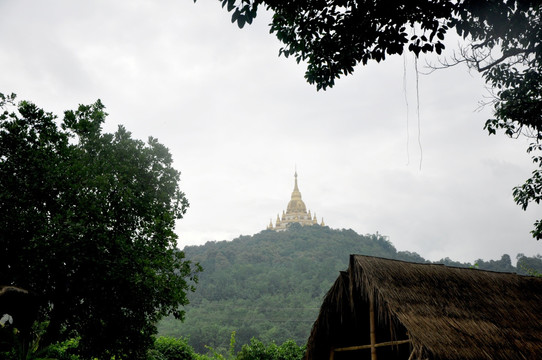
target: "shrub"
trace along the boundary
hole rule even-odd
[[[196,355],[192,347],[188,343],[186,338],[159,337],[155,340],[153,348],[149,350],[148,355],[149,360],[196,360]]]
[[[305,350],[305,346],[299,346],[292,340],[288,340],[278,347],[275,343],[268,344],[267,346],[259,340],[252,338],[249,345],[244,345],[238,354],[236,360],[300,360],[303,358]]]

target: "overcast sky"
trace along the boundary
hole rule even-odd
[[[261,12],[253,25],[240,29],[230,23],[230,16],[216,0],[118,0],[1,0],[0,5],[0,92],[13,92],[56,114],[101,99],[109,114],[105,129],[111,133],[122,123],[137,138],[155,137],[170,149],[181,176],[181,187],[190,201],[190,208],[177,227],[180,247],[258,233],[286,207],[293,189],[294,171],[297,166],[299,187],[307,207],[332,228],[387,235],[398,250],[414,251],[431,261],[447,257],[463,261],[498,259],[506,252],[514,259],[517,253],[539,254],[541,245],[529,236],[541,208],[534,205],[526,213],[513,202],[512,188],[528,178],[534,166],[525,151],[528,140],[486,135],[482,125],[491,115],[491,106],[479,110],[479,104],[489,95],[479,75],[461,66],[419,76],[419,123],[417,114],[414,57],[391,57],[383,63],[357,67],[354,74],[338,81],[335,88],[322,93],[304,81],[304,65],[277,55],[281,44],[268,31],[269,15]]]

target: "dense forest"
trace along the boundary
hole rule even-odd
[[[169,318],[161,322],[159,329],[161,336],[187,337],[190,345],[199,353],[205,353],[209,347],[224,352],[228,349],[231,332],[235,331],[238,350],[254,336],[264,342],[282,343],[289,339],[295,340],[298,345],[304,344],[319,310],[322,298],[340,272],[348,267],[349,254],[362,254],[416,262],[428,262],[416,253],[399,251],[385,238],[379,235],[361,235],[351,230],[337,230],[319,226],[300,226],[294,223],[287,231],[281,232],[266,230],[252,236],[242,236],[231,241],[209,242],[201,246],[191,246],[184,249],[188,259],[200,263],[204,269],[195,293],[190,295],[190,303],[186,308],[185,323]],[[529,258],[519,254],[517,268],[513,266],[509,255],[503,255],[501,259],[486,261],[479,259],[472,264],[456,262],[447,258],[438,262],[451,266],[472,267],[496,271],[516,272],[524,274],[542,272],[542,257]]]

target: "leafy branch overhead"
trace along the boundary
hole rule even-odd
[[[233,12],[232,19],[240,27],[252,22],[259,8],[264,7],[273,13],[270,29],[283,44],[278,54],[294,57],[298,63],[305,62],[307,66],[305,77],[309,84],[314,84],[319,91],[334,87],[336,79],[353,73],[355,66],[373,61],[381,62],[388,56],[410,51],[416,55],[432,52],[440,55],[444,47],[443,40],[453,30],[468,44],[461,48],[458,55],[450,64],[464,63],[481,73],[487,83],[494,91],[494,118],[487,120],[485,127],[491,135],[502,129],[508,136],[526,135],[534,139],[529,151],[535,149],[542,139],[542,55],[541,0],[504,0],[488,1],[466,0],[399,0],[395,1],[377,0],[221,0],[228,11]],[[514,188],[515,201],[525,209],[530,202],[539,203],[542,196],[542,165],[536,156],[532,158],[538,168],[524,185]],[[542,223],[538,220],[532,233],[535,238],[542,239]]]
[[[366,64],[369,60],[382,61],[387,55],[402,54],[405,48],[416,54],[431,52],[441,53],[444,48],[443,41],[447,32],[452,28],[465,39],[472,41],[472,50],[500,50],[500,56],[482,64],[482,58],[473,59],[480,70],[486,70],[508,59],[534,54],[539,46],[537,35],[539,31],[539,1],[498,1],[482,4],[478,1],[469,0],[460,2],[448,0],[430,1],[415,1],[401,0],[392,2],[380,0],[365,1],[361,0],[266,0],[220,0],[228,12],[233,12],[231,20],[241,28],[247,23],[251,24],[261,5],[273,13],[270,29],[284,45],[280,50],[280,54],[295,57],[298,62],[306,60],[308,68],[305,75],[309,83],[314,84],[320,89],[332,88],[335,79],[353,72],[353,67],[359,63]]]

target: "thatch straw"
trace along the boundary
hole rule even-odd
[[[368,300],[370,295],[374,298],[377,314],[378,329],[381,341],[411,339],[410,348],[397,352],[403,358],[405,352],[416,350],[416,358],[422,355],[430,359],[464,360],[475,359],[542,359],[542,279],[509,274],[429,264],[418,264],[352,254],[348,271],[341,274],[326,296],[308,342],[307,358],[311,360],[328,360],[331,348],[369,344]]]

